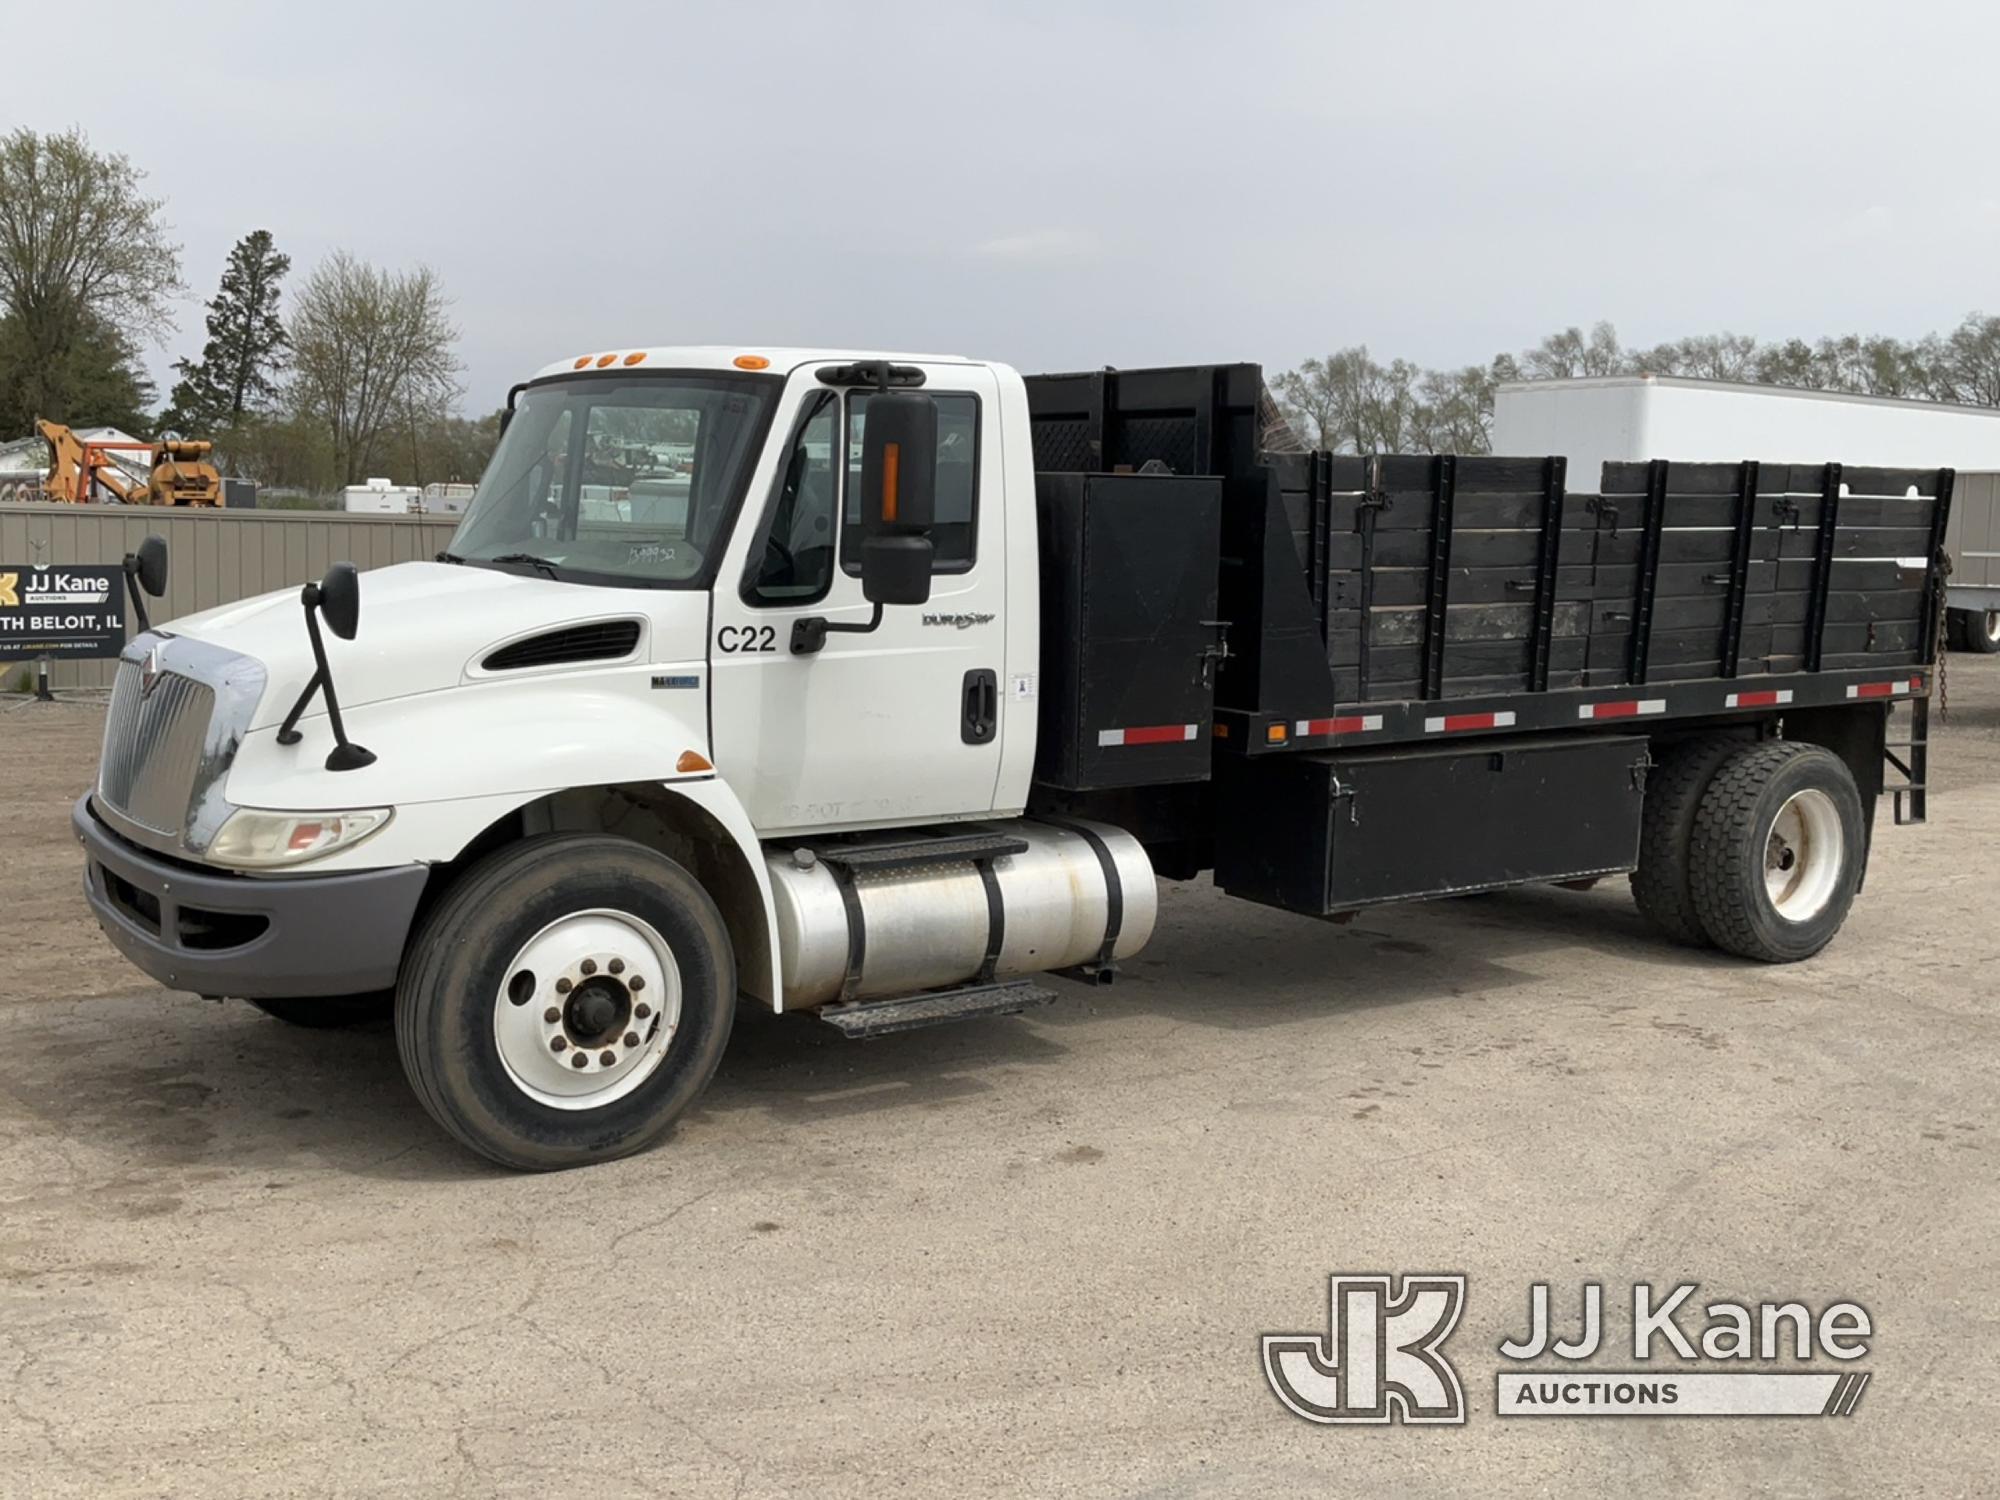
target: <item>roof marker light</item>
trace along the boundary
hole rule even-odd
[[[625,356],[622,362],[625,366],[637,365],[645,360],[647,356],[645,351],[636,351]]]
[[[761,355],[749,354],[744,354],[734,357],[733,364],[738,368],[746,370],[762,370],[768,368],[770,363],[769,359]]]
[[[601,356],[595,361],[597,368],[603,368],[607,367],[615,362],[618,356],[614,353],[609,353]]]
[[[585,355],[575,360],[572,368],[580,370],[588,366],[591,362],[593,356]]]

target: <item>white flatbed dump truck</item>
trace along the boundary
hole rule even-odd
[[[1253,364],[1036,376],[965,358],[832,351],[646,347],[561,360],[513,389],[498,449],[447,551],[360,577],[345,563],[303,587],[151,626],[143,600],[164,588],[165,549],[152,539],[127,564],[140,625],[116,676],[97,785],[73,810],[89,901],[111,941],[157,981],[317,1027],[392,1009],[405,1070],[428,1112],[467,1147],[512,1168],[556,1168],[626,1154],[658,1138],[703,1090],[724,1050],[737,1003],[811,1012],[857,1038],[1043,1003],[1049,973],[1103,983],[1154,929],[1158,879],[1209,876],[1231,895],[1338,921],[1379,903],[1629,873],[1638,905],[1669,938],[1768,962],[1808,958],[1835,935],[1861,883],[1879,795],[1918,822],[1952,472],[1787,464],[1605,463],[1597,495],[1570,492],[1563,459],[1266,453],[1262,372]]]

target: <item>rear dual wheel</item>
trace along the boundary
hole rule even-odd
[[[1817,954],[1842,926],[1866,867],[1867,837],[1865,810],[1847,764],[1823,747],[1792,741],[1745,742],[1717,737],[1687,742],[1663,752],[1648,785],[1639,866],[1632,877],[1635,900],[1648,919],[1675,940],[1765,962],[1794,962]]]
[[[1974,654],[2000,654],[2000,610],[1951,610],[1948,617],[1949,644],[1954,649]]]
[[[712,901],[685,868],[655,851],[616,838],[559,834],[502,849],[465,874],[426,919],[406,958],[396,1004],[396,1030],[405,1071],[425,1107],[442,1126],[471,1149],[504,1166],[541,1171],[629,1155],[658,1139],[705,1088],[722,1055],[733,1013],[736,974],[727,933]]]

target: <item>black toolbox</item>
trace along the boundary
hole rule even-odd
[[[1222,483],[1219,479],[1146,474],[1041,473],[1037,475],[1042,646],[1036,782],[1059,791],[1083,791],[1206,780],[1210,773],[1215,676],[1222,638],[1216,615]]]

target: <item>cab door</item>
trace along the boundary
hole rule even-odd
[[[1007,694],[1003,614],[1006,564],[998,382],[989,369],[937,363],[920,367],[939,415],[933,573],[928,604],[886,607],[872,633],[830,632],[818,653],[795,656],[790,649],[794,621],[815,616],[840,624],[863,625],[873,612],[861,591],[858,480],[869,391],[822,386],[807,369],[774,426],[778,463],[767,494],[748,497],[732,563],[716,581],[711,635],[712,725],[716,764],[763,835],[939,821],[990,814],[994,807]]]

